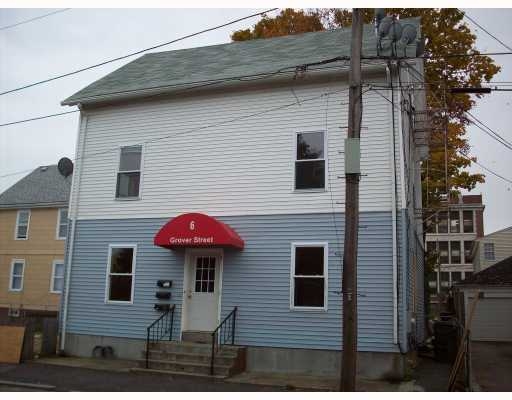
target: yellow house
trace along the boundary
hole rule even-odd
[[[65,177],[59,173],[56,165],[39,167],[5,191],[0,196],[0,319],[13,318],[24,315],[29,311],[55,314],[59,311],[60,295],[64,282],[64,264],[65,246],[68,222],[67,209],[72,176]]]

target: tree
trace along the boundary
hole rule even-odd
[[[421,32],[427,39],[426,47],[425,80],[427,88],[427,103],[432,112],[433,129],[431,135],[429,160],[423,165],[422,175],[423,195],[423,204],[432,207],[438,205],[441,194],[446,193],[445,164],[445,123],[447,134],[447,149],[448,189],[451,194],[458,193],[460,189],[473,190],[478,182],[484,183],[484,174],[471,174],[466,170],[476,158],[467,156],[470,150],[466,135],[466,128],[469,123],[466,112],[475,105],[475,99],[468,94],[451,94],[447,88],[468,86],[480,87],[481,83],[490,81],[500,69],[490,57],[480,55],[475,48],[476,37],[463,21],[464,13],[458,9],[436,9],[432,8],[418,9],[406,9],[393,8],[385,10],[389,14],[393,14],[402,18],[421,17]],[[230,38],[235,41],[263,38],[351,26],[351,11],[347,9],[318,9],[306,11],[289,9],[284,9],[278,16],[271,18],[265,16],[253,28],[234,32]],[[365,9],[363,14],[366,24],[373,20],[374,13],[373,9]],[[475,54],[471,57],[451,57],[456,54]],[[443,112],[446,101],[447,115]]]

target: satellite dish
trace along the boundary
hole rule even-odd
[[[378,34],[381,38],[387,35],[393,22],[393,18],[389,16],[385,16],[381,21],[378,27]]]
[[[402,34],[402,25],[397,21],[393,21],[389,29],[389,33],[388,36],[391,41],[394,42],[398,41],[401,38]]]
[[[413,42],[416,38],[417,34],[417,30],[415,26],[411,24],[404,24],[402,28],[401,38],[400,39],[400,43],[405,46]]]
[[[59,160],[59,161],[57,166],[60,174],[65,177],[67,177],[72,174],[74,166],[73,167],[73,163],[68,157],[64,157]]]

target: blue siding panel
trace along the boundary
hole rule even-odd
[[[228,314],[234,306],[238,306],[237,343],[244,345],[324,349],[338,350],[341,346],[341,297],[337,292],[341,287],[341,257],[344,221],[343,213],[335,215],[338,234],[333,224],[333,214],[223,217],[219,219],[233,227],[245,241],[244,251],[225,250],[222,289],[222,317]],[[68,326],[68,333],[138,338],[145,338],[145,329],[159,314],[153,310],[157,279],[169,279],[173,280],[172,301],[176,306],[174,337],[179,337],[183,288],[184,250],[175,251],[153,246],[153,236],[167,220],[162,218],[145,219],[99,220],[79,220],[77,223],[70,288]],[[376,351],[393,352],[398,350],[393,343],[392,258],[391,212],[366,212],[361,214],[361,226],[359,238],[358,274],[359,346],[360,351]],[[290,310],[290,275],[291,243],[297,241],[327,241],[329,245],[328,286],[328,311],[302,311]],[[133,305],[105,304],[105,296],[108,244],[138,244]]]

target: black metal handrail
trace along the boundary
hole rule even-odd
[[[175,305],[173,305],[167,310],[158,318],[150,325],[147,327],[146,346],[146,368],[149,368],[149,352],[150,344],[155,343],[162,340],[163,337],[168,335],[168,341],[172,340],[172,336],[173,328]]]
[[[220,350],[221,346],[225,344],[230,340],[231,346],[235,344],[235,338],[236,318],[238,307],[234,307],[234,308],[223,320],[219,325],[212,333],[211,363],[210,364],[210,375],[214,375],[214,366],[215,354]]]

